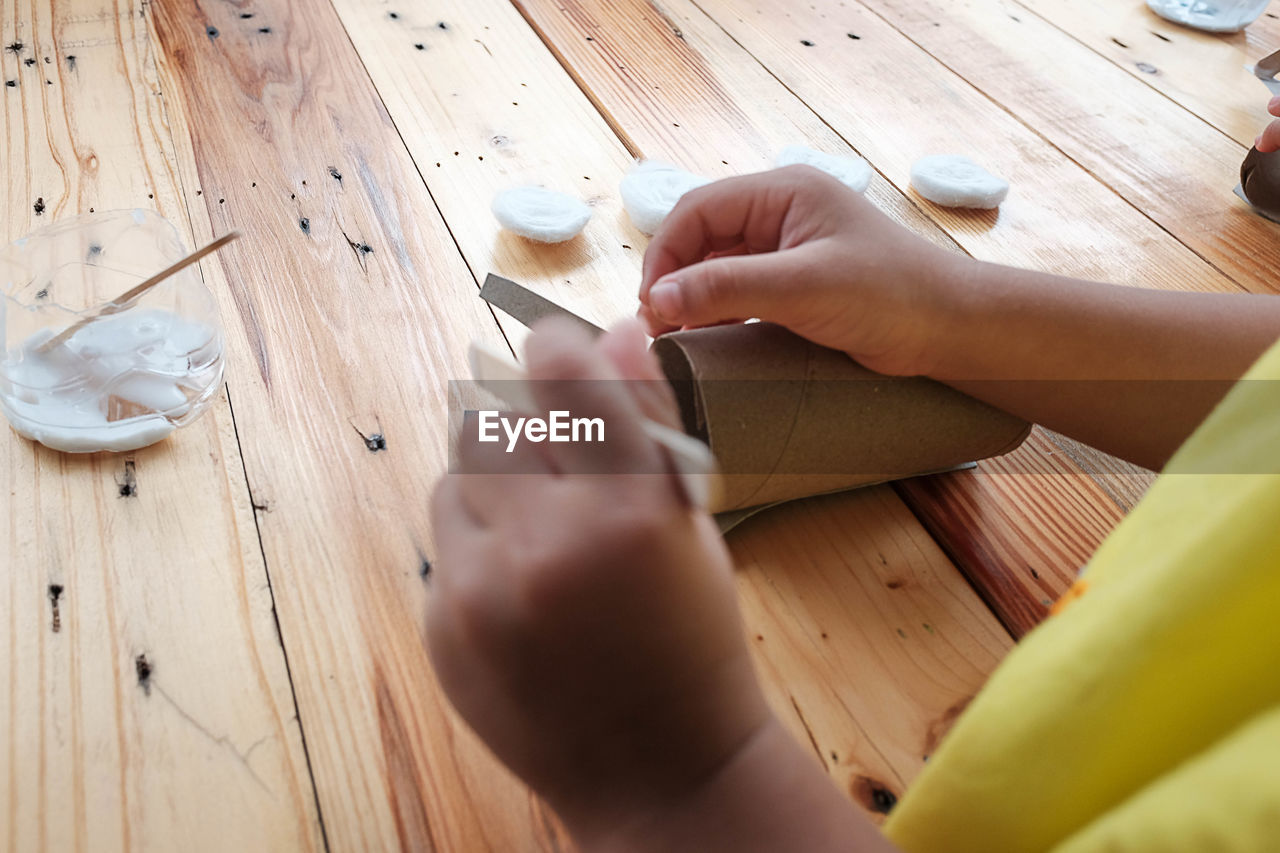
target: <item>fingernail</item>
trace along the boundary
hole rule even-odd
[[[1280,95],[1276,95],[1270,100],[1268,104],[1268,108],[1274,108],[1280,105]]]
[[[683,301],[679,283],[674,280],[663,280],[653,285],[649,294],[649,303],[654,312],[662,319],[668,322],[678,322],[683,309]]]

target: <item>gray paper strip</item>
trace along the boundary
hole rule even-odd
[[[479,293],[480,297],[491,305],[503,311],[527,327],[544,318],[555,316],[565,317],[578,323],[594,337],[602,334],[603,330],[586,320],[509,279],[489,273]]]

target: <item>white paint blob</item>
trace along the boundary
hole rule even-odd
[[[863,158],[856,156],[839,156],[826,153],[801,145],[790,145],[781,150],[775,160],[775,165],[780,168],[792,165],[807,165],[818,169],[830,175],[843,183],[855,192],[863,193],[869,185],[873,171],[871,165]]]
[[[998,207],[1008,194],[1010,183],[990,173],[968,157],[961,155],[931,155],[920,158],[913,164],[910,177],[911,185],[922,197],[936,204],[947,207],[991,209]]]
[[[499,192],[493,200],[491,207],[493,214],[503,227],[522,237],[541,243],[558,243],[567,241],[581,233],[591,216],[591,208],[580,200],[564,193],[540,187],[526,186]]]
[[[223,367],[221,334],[215,329],[160,309],[131,309],[96,320],[77,331],[69,340],[43,353],[38,349],[59,330],[46,327],[6,353],[0,365],[0,408],[18,434],[64,452],[128,451],[159,441],[200,410],[220,383]]]
[[[672,165],[658,161],[643,161],[636,164],[620,182],[620,192],[624,208],[634,226],[646,235],[654,234],[685,192],[710,183],[707,179],[682,170]]]

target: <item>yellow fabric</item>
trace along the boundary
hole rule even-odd
[[[1149,493],[1101,547],[1063,607],[1015,648],[971,705],[884,825],[889,837],[907,851],[1047,851],[1071,840],[1063,850],[1166,850],[1152,839],[1179,841],[1182,849],[1197,849],[1195,838],[1230,838],[1231,850],[1280,850],[1280,787],[1274,782],[1280,754],[1275,718],[1280,705],[1280,472],[1280,380],[1280,370],[1280,344],[1262,358],[1175,456]],[[1233,767],[1243,779],[1270,780],[1266,792],[1243,798],[1221,782]],[[1272,721],[1261,729],[1240,729],[1251,720]],[[1207,803],[1194,809],[1186,805],[1193,794]]]
[[[1272,851],[1280,847],[1280,761],[1275,761],[1280,743],[1280,707],[1262,715],[1190,761],[1152,783],[1129,800],[1097,820],[1055,849],[1053,853],[1095,853],[1114,850],[1177,851],[1212,851],[1216,853],[1249,853],[1263,850]]]

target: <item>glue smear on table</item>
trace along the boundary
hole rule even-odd
[[[221,344],[216,330],[158,308],[128,310],[101,318],[81,328],[67,341],[42,353],[38,348],[57,333],[57,329],[44,329],[8,351],[0,368],[0,407],[18,434],[58,450],[69,452],[124,451],[143,447],[167,437],[202,395],[218,384],[222,367],[218,358],[212,383],[208,366],[193,372],[193,354]]]

